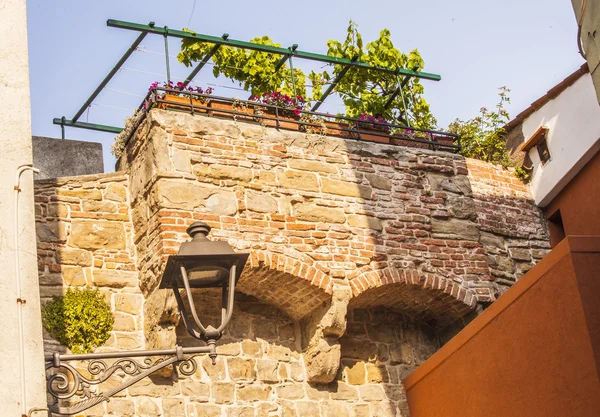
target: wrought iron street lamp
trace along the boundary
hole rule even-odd
[[[224,241],[211,241],[206,238],[212,228],[203,222],[195,222],[186,231],[193,239],[181,245],[178,255],[170,256],[159,288],[172,288],[186,329],[191,336],[197,339],[206,341],[209,346],[214,346],[229,322],[233,312],[235,285],[241,274],[249,255],[245,253],[235,253],[229,244]],[[192,290],[200,288],[220,288],[222,292],[222,306],[221,323],[216,327],[209,325],[205,327],[201,322],[195,307]],[[190,309],[189,313],[179,290],[184,288]],[[216,353],[212,352],[209,355],[215,363]],[[188,318],[191,312],[193,322]]]
[[[216,344],[230,320],[233,312],[235,285],[241,275],[249,254],[245,253],[236,253],[226,241],[208,241],[207,236],[211,228],[203,222],[195,222],[186,230],[193,240],[182,244],[177,255],[169,256],[159,289],[173,289],[180,314],[186,329],[192,337],[206,342],[206,346],[186,347],[176,346],[172,349],[132,351],[65,355],[57,353],[46,356],[47,390],[54,400],[49,406],[50,411],[57,414],[72,415],[97,405],[144,378],[170,365],[175,365],[182,375],[191,375],[198,369],[193,355],[204,353],[209,355],[214,363],[216,358]],[[222,291],[222,311],[220,324],[204,326],[200,320],[193,298],[193,290],[200,288],[216,288]],[[134,377],[105,392],[92,392],[91,387],[108,380],[117,370]],[[87,367],[89,378],[67,362],[89,360]],[[82,400],[65,406],[59,403],[69,400],[75,396],[84,397]],[[105,359],[118,359],[111,365],[106,364]],[[134,357],[146,357],[142,363],[136,362]],[[189,310],[186,305],[180,291],[184,291]],[[161,356],[153,361],[152,356]]]

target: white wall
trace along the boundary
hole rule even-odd
[[[531,188],[537,205],[545,207],[581,169],[600,148],[600,109],[590,73],[584,75],[557,97],[546,104],[527,118],[522,125],[523,133],[525,140],[529,139],[540,126],[547,126],[549,130],[547,141],[551,159],[542,167],[538,152],[535,147],[528,152],[533,164]]]
[[[0,416],[16,417],[29,413],[32,408],[46,407],[42,334],[41,327],[39,290],[37,265],[32,172],[28,171],[22,175],[19,212],[14,211],[14,188],[17,168],[32,161],[30,103],[26,6],[26,0],[0,0],[0,96],[3,100],[0,112]],[[21,372],[18,308],[23,311],[24,373]],[[16,271],[14,234],[14,220],[18,214],[20,223],[18,231],[20,269]],[[16,281],[19,276],[22,290],[21,297],[27,302],[20,307],[17,301]],[[22,401],[21,382],[25,382],[26,402]],[[42,416],[48,413],[32,411],[31,416]]]

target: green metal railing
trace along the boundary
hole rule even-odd
[[[154,22],[147,24],[141,24],[110,19],[107,22],[107,26],[140,32],[140,34],[103,80],[71,119],[63,117],[53,119],[53,123],[61,126],[64,140],[64,127],[73,127],[114,133],[118,133],[124,128],[99,124],[79,122],[79,118],[92,103],[137,48],[147,34],[154,34],[163,36],[165,40],[167,79],[170,79],[170,69],[167,38],[171,37],[183,39],[191,39],[203,42],[212,43],[213,47],[194,69],[185,80],[183,84],[188,85],[207,63],[220,46],[224,45],[281,55],[281,58],[277,66],[277,70],[288,60],[292,69],[293,67],[292,58],[296,58],[322,62],[329,64],[342,66],[341,70],[324,93],[320,100],[315,103],[312,109],[314,112],[334,90],[337,84],[350,68],[358,68],[391,74],[395,74],[398,78],[398,87],[394,97],[402,91],[401,87],[407,83],[409,79],[413,77],[436,81],[442,80],[440,75],[401,68],[394,68],[375,66],[353,59],[340,58],[298,50],[296,45],[286,48],[257,44],[251,42],[229,39],[229,34],[224,34],[220,37],[170,29],[166,26],[161,28],[156,26]],[[292,85],[296,86],[292,77]]]

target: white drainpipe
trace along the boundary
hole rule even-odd
[[[19,205],[20,179],[22,173],[29,170],[39,174],[39,170],[30,165],[23,165],[17,168],[14,189],[14,242],[15,264],[15,279],[17,300],[18,316],[19,352],[21,391],[21,404],[22,416],[27,416],[26,393],[25,351],[24,347],[23,326],[23,307],[26,302],[22,297],[21,289],[20,268],[19,233]]]

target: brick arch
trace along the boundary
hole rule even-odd
[[[279,254],[262,251],[251,253],[241,278],[236,288],[240,292],[255,297],[262,302],[273,305],[283,311],[295,320],[301,319],[332,296],[332,282],[329,276],[310,264],[283,254]]]
[[[404,270],[391,268],[365,272],[350,281],[354,297],[350,300],[349,309],[382,306],[404,313],[416,319],[439,325],[448,324],[463,316],[474,309],[477,299],[474,291],[466,288],[449,278],[431,273],[425,273],[414,270]]]

